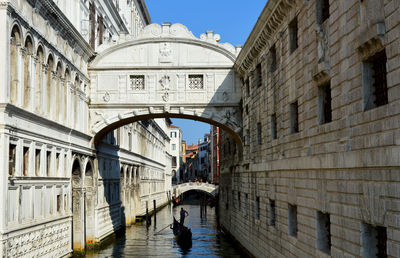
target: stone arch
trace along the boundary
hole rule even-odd
[[[84,250],[85,246],[85,220],[84,209],[85,203],[84,199],[83,182],[83,168],[81,160],[79,155],[74,155],[72,159],[71,178],[72,176],[72,210],[73,214],[72,219],[72,233],[73,249],[76,251],[80,251]]]
[[[85,188],[89,187],[93,187],[94,185],[94,164],[92,160],[93,159],[88,158],[86,162],[84,176],[84,184]]]
[[[242,143],[242,131],[240,126],[235,123],[231,123],[227,122],[227,118],[221,115],[210,114],[204,113],[200,116],[195,111],[171,112],[164,112],[152,113],[151,109],[146,109],[136,113],[128,112],[124,114],[117,114],[114,116],[106,119],[102,118],[98,123],[94,129],[93,132],[95,135],[92,142],[97,143],[110,132],[122,126],[136,122],[144,120],[159,118],[180,118],[198,121],[207,123],[213,125],[217,126],[229,133],[235,141],[238,148],[239,152],[241,152],[243,148]]]
[[[73,156],[71,168],[72,186],[74,188],[79,188],[83,187],[82,168],[82,164],[79,158],[79,156],[75,156],[74,158]]]
[[[52,53],[49,53],[47,59],[46,63],[47,62],[46,81],[46,111],[49,116],[51,109],[51,101],[52,97],[51,97],[53,92],[52,85],[52,75],[54,67],[54,58]]]
[[[14,22],[11,28],[10,41],[10,103],[14,104],[17,102],[18,94],[19,79],[18,78],[18,69],[20,69],[18,66],[19,48],[21,45],[22,34],[20,25],[16,22]]]
[[[43,90],[44,92],[43,85],[43,79],[44,75],[43,71],[44,61],[44,49],[43,45],[39,42],[36,51],[36,64],[35,71],[36,75],[35,76],[36,83],[35,90],[36,88],[35,97],[35,101],[36,105],[35,106],[35,111],[37,112],[41,112],[42,110],[43,96]]]
[[[31,35],[27,34],[25,38],[25,44],[24,42],[25,52],[26,50],[24,57],[24,69],[23,67],[24,74],[23,89],[23,94],[24,98],[23,103],[24,108],[28,108],[31,102],[31,84],[30,86],[31,81],[32,65],[32,60],[31,60],[34,53],[34,43]]]

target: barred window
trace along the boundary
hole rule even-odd
[[[363,88],[364,106],[364,110],[367,110],[384,105],[388,103],[387,75],[386,66],[387,60],[385,50],[379,52],[364,62],[363,63]]]
[[[270,52],[270,56],[271,60],[270,71],[272,74],[275,70],[276,72],[277,66],[277,60],[276,49],[275,44],[271,47]]]
[[[297,18],[296,16],[289,24],[289,42],[290,54],[294,52],[298,47],[298,23]]]
[[[299,132],[298,112],[298,103],[297,101],[291,104],[290,105],[290,116],[291,128],[290,126],[291,131],[289,132],[293,133],[291,134]]]
[[[332,104],[331,95],[331,87],[330,82],[327,83],[318,87],[318,92],[319,102],[318,100],[319,108],[319,123],[321,124],[328,123],[332,121],[332,111],[331,102]]]
[[[257,141],[258,145],[261,145],[262,143],[262,128],[261,123],[257,123]]]
[[[317,211],[317,248],[323,252],[330,254],[331,252],[331,244],[330,215],[327,213],[323,213],[319,211]]]
[[[145,79],[144,75],[130,75],[130,79],[131,87],[132,90],[144,90],[145,88]]]
[[[192,89],[204,89],[204,86],[203,75],[190,75],[188,76],[189,82],[189,88]]]
[[[271,226],[275,226],[276,224],[276,207],[275,200],[271,200],[270,198],[269,203],[269,223]]]
[[[323,22],[329,18],[329,0],[317,0],[316,3],[316,16],[317,22],[318,24],[322,24]]]
[[[386,227],[380,226],[376,226],[366,223],[361,223],[362,251],[362,257],[387,257],[387,231]]]
[[[277,139],[277,121],[276,114],[272,114],[271,117],[271,135],[272,139]]]
[[[288,214],[289,212],[288,221],[289,219],[288,224],[289,228],[288,229],[291,236],[297,237],[298,228],[297,225],[297,206],[295,205],[288,204]]]

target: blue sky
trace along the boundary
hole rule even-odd
[[[240,0],[145,0],[148,9],[153,23],[171,22],[172,23],[183,23],[197,38],[207,30],[212,30],[221,36],[220,43],[228,42],[235,46],[244,44],[265,5],[268,0],[250,0],[246,1]],[[210,125],[204,123],[191,120],[181,119],[172,119],[174,125],[179,126],[183,132],[183,139],[189,144],[193,144],[197,143],[199,138],[203,138],[205,133],[210,132]]]

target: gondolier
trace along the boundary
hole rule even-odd
[[[189,215],[187,211],[182,208],[181,207],[180,216],[180,223],[183,227],[184,223],[185,217]]]

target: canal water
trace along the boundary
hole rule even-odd
[[[177,207],[167,206],[157,212],[156,217],[152,217],[151,225],[147,227],[145,223],[139,223],[127,229],[125,236],[109,246],[106,247],[98,253],[89,257],[187,257],[243,257],[238,249],[236,249],[226,236],[217,229],[217,220],[215,208],[207,207],[207,218],[200,218],[200,206],[192,201]],[[172,222],[173,215],[179,220],[179,212],[181,207],[188,211],[189,215],[185,220],[185,225],[191,229],[192,233],[192,247],[187,249],[183,249],[177,244],[171,229],[168,227]]]

